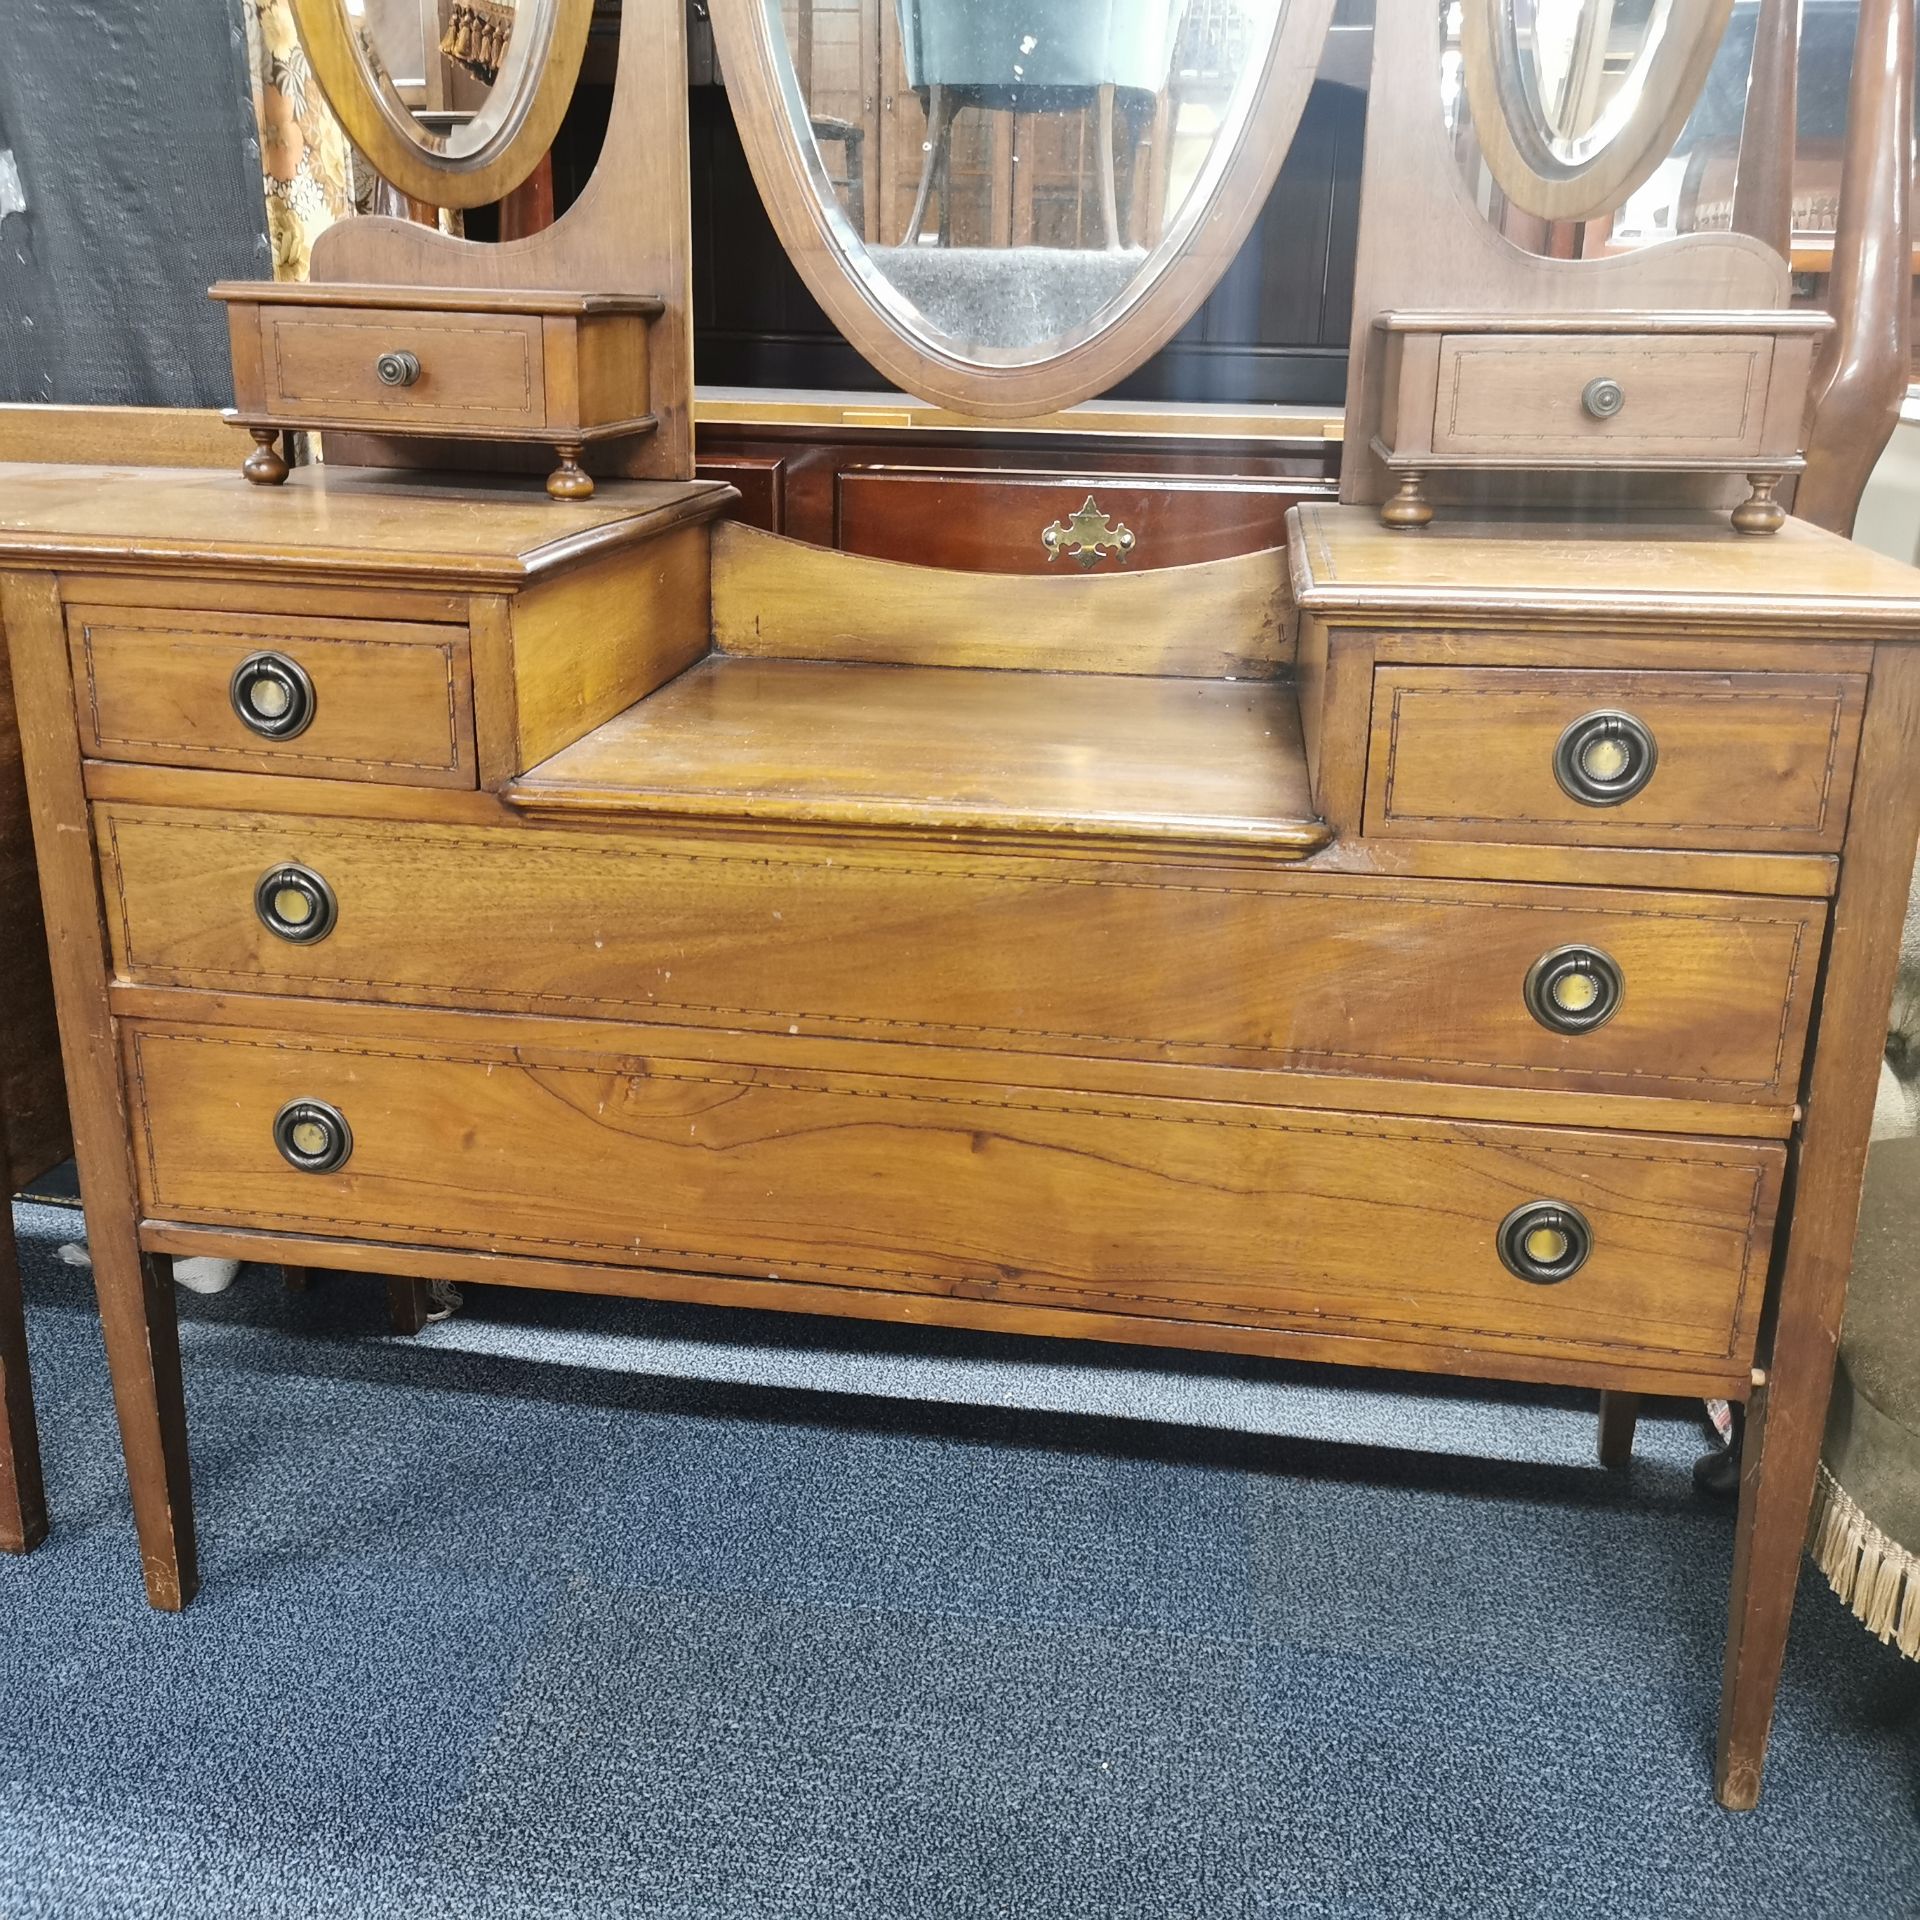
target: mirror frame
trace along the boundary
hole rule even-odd
[[[798,138],[788,99],[791,70],[776,0],[709,0],[712,25],[753,176],[776,232],[809,290],[845,338],[877,370],[910,395],[975,417],[1013,419],[1049,413],[1100,394],[1141,364],[1188,321],[1234,258],[1259,214],[1292,142],[1325,44],[1335,0],[1290,0],[1253,84],[1236,149],[1216,168],[1211,193],[1182,207],[1174,231],[1150,251],[1126,293],[1050,352],[1041,342],[1032,358],[1015,362],[969,359],[905,325],[871,282],[879,276],[846,248],[844,220]]]
[[[454,141],[438,149],[422,144],[417,124],[386,78],[369,71],[344,0],[288,0],[312,72],[345,131],[379,174],[401,193],[432,206],[464,209],[496,202],[523,182],[548,152],[575,91],[591,28],[593,0],[525,0],[489,100]]]
[[[1511,0],[1462,0],[1461,54],[1463,83],[1481,153],[1496,184],[1515,207],[1547,220],[1580,221],[1611,214],[1652,175],[1669,153],[1699,97],[1730,20],[1735,0],[1672,0],[1660,40],[1635,63],[1636,96],[1612,133],[1584,162],[1568,163],[1555,156],[1535,120],[1532,96],[1519,67]]]

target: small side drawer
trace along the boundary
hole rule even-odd
[[[1431,447],[1438,454],[1496,456],[1530,462],[1570,456],[1638,460],[1757,457],[1762,451],[1775,342],[1764,334],[1711,336],[1465,334],[1442,337]]]
[[[476,780],[466,629],[456,626],[228,612],[73,605],[66,611],[81,740],[89,758],[469,788]],[[266,680],[255,701],[246,692]]]
[[[274,414],[406,427],[467,425],[476,433],[505,429],[540,429],[547,421],[541,318],[535,315],[431,313],[329,307],[312,311],[290,306],[262,306],[258,311],[266,406]]]
[[[1375,675],[1367,779],[1366,830],[1369,834],[1433,839],[1803,852],[1837,852],[1843,835],[1865,693],[1863,674],[1649,672],[1390,667]]]

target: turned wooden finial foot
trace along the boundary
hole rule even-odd
[[[1400,476],[1397,493],[1380,507],[1380,519],[1386,526],[1397,528],[1419,528],[1428,525],[1434,517],[1434,508],[1423,492],[1424,475],[1417,471],[1407,471]]]
[[[250,433],[256,447],[244,460],[242,470],[245,478],[254,485],[269,486],[283,484],[291,470],[279,447],[280,434],[277,428],[250,428]]]
[[[589,499],[595,491],[594,479],[578,464],[584,447],[579,444],[556,446],[560,465],[547,477],[546,490],[552,499],[573,501]]]
[[[1750,496],[1733,509],[1731,519],[1732,529],[1743,534],[1768,534],[1776,532],[1784,525],[1787,515],[1773,495],[1783,476],[1779,473],[1755,472],[1747,475],[1752,490]]]

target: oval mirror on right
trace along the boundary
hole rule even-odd
[[[1700,96],[1733,10],[1734,0],[1442,0],[1443,42],[1442,94],[1456,117],[1462,104],[1469,110],[1476,155],[1509,205],[1546,221],[1580,221],[1611,213],[1662,165]]]

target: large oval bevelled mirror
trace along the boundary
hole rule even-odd
[[[1098,393],[1146,358],[1194,312],[1232,258],[1263,202],[1294,134],[1324,39],[1334,0],[713,0],[712,15],[730,93],[758,186],[791,258],[842,332],[880,372],[917,396],[975,414],[1008,417],[1054,409]]]
[[[1610,213],[1660,168],[1700,95],[1732,14],[1734,0],[1443,0],[1443,38],[1457,63],[1457,87],[1470,107],[1480,157],[1508,203],[1546,220],[1578,221]]]
[[[497,201],[527,178],[548,151],[575,90],[592,24],[593,0],[291,0],[296,26],[314,76],[348,134],[383,178],[403,193],[435,207],[470,208]]]

